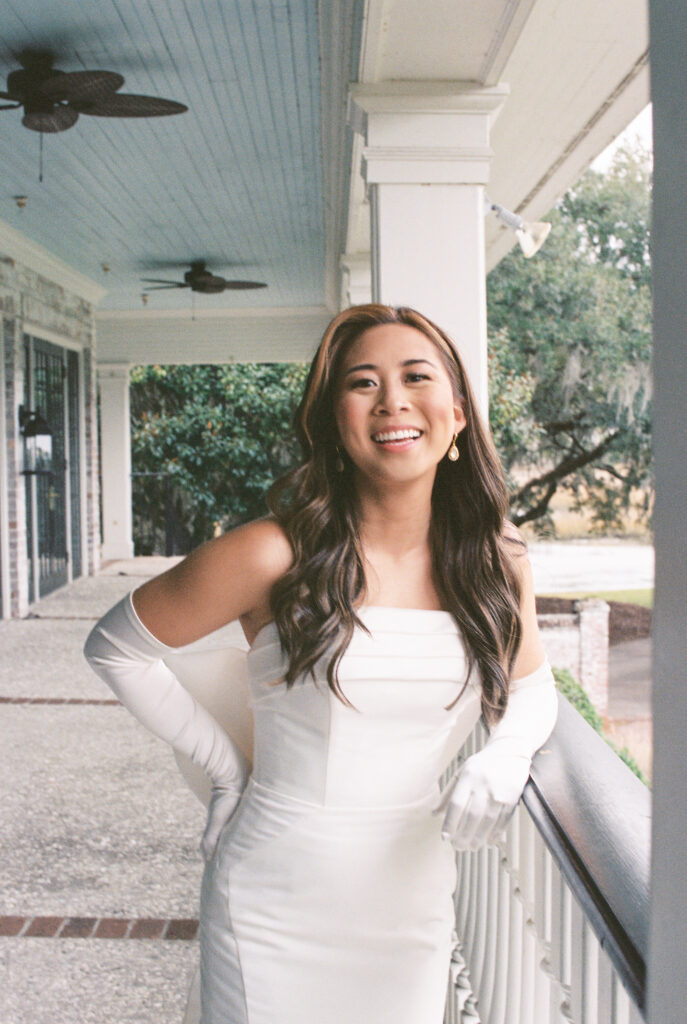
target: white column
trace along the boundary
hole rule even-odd
[[[652,249],[654,360],[653,446],[656,493],[655,525],[656,579],[653,634],[653,714],[654,734],[651,908],[648,975],[648,1021],[652,1024],[683,1024],[687,1002],[687,972],[684,967],[687,944],[687,886],[684,881],[687,858],[687,616],[687,432],[685,410],[687,395],[687,206],[684,199],[687,194],[687,5],[671,0],[650,0],[651,76],[654,134],[654,163]]]
[[[129,364],[99,364],[98,369],[98,378],[100,397],[100,423],[103,532],[102,555],[103,560],[133,557],[131,475],[131,453],[129,407]]]
[[[482,409],[487,409],[486,295],[484,237],[484,187],[488,180],[491,151],[489,144],[490,128],[507,96],[507,86],[476,88],[467,83],[429,82],[353,86],[351,92],[353,126],[364,132],[363,171],[371,199],[372,299],[393,305],[411,305],[431,318],[456,341]]]
[[[341,292],[341,303],[342,309],[352,305],[366,304],[372,302],[371,273],[371,262],[370,253],[355,253],[353,254],[344,254],[340,259],[342,283]]]

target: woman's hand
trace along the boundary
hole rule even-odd
[[[557,717],[558,702],[553,675],[547,660],[526,677],[511,682],[507,708],[482,750],[468,758],[458,772],[455,783],[443,793],[435,813],[445,812],[442,834],[459,850],[474,850],[485,843],[495,843],[504,830],[528,780],[532,758],[551,733]]]
[[[208,810],[206,827],[201,842],[200,847],[205,863],[213,857],[221,831],[234,814],[244,790],[231,783],[215,782],[212,787],[212,792]]]
[[[513,813],[529,776],[530,762],[528,757],[509,754],[495,746],[491,749],[487,746],[464,762],[453,784],[447,786],[434,813],[445,812],[441,835],[450,841],[456,850],[475,850],[485,844],[494,843],[499,840]]]

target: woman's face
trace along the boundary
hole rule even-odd
[[[335,415],[340,441],[359,472],[374,481],[409,482],[424,476],[433,481],[437,465],[446,454],[455,433],[462,430],[466,423],[461,402],[454,395],[450,379],[436,345],[418,329],[404,324],[385,324],[368,328],[352,343],[343,357],[336,386]]]

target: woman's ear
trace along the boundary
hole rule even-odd
[[[454,433],[460,433],[465,427],[467,422],[463,406],[463,400],[459,398],[454,406]]]

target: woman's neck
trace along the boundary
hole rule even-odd
[[[390,557],[401,557],[409,552],[428,548],[431,517],[431,490],[422,481],[415,485],[394,488],[366,487],[358,490],[358,504],[361,538],[364,550],[384,552]]]

